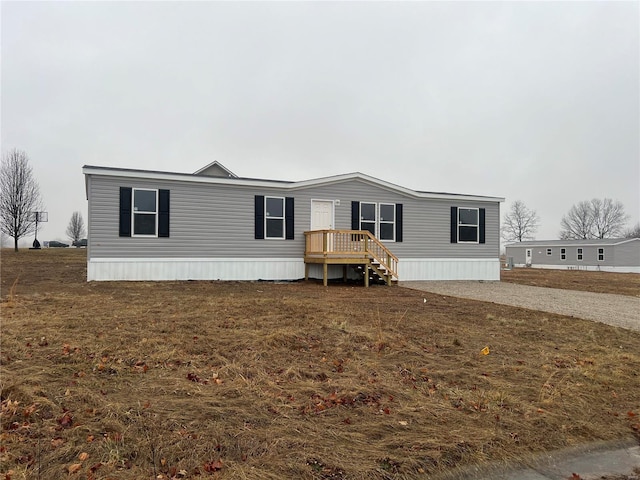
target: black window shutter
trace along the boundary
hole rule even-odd
[[[395,242],[403,242],[403,204],[396,204],[396,212],[395,210],[396,218],[396,227]]]
[[[360,207],[359,202],[355,201],[351,201],[351,229],[354,230],[359,230],[360,228]]]
[[[264,239],[264,222],[265,214],[264,201],[264,196],[256,195],[255,198],[255,239]]]
[[[132,213],[132,188],[128,187],[120,187],[119,223],[119,236],[124,237],[131,237]]]
[[[458,218],[458,208],[456,207],[451,207],[451,224],[450,228],[451,234],[451,238],[450,242],[453,243],[457,243]]]
[[[479,243],[484,245],[485,241],[485,208],[480,208],[479,211]]]
[[[170,191],[162,189],[159,192],[159,202],[158,231],[158,237],[169,237],[169,226],[170,204]]]
[[[290,197],[285,197],[285,239],[290,240],[294,239],[294,198]]]

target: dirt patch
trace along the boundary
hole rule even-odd
[[[315,282],[282,284],[255,282],[86,282],[84,250],[2,252],[2,329],[0,362],[2,442],[0,468],[12,478],[207,478],[434,478],[456,467],[508,461],[527,455],[596,440],[611,440],[637,435],[640,430],[640,334],[575,318],[393,287],[344,285],[324,287]]]

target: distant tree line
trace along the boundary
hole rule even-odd
[[[629,217],[626,213],[622,203],[608,198],[601,199],[595,198],[589,201],[582,201],[572,206],[570,210],[562,217],[559,237],[566,240],[575,239],[636,238],[640,238],[640,223],[625,229]],[[521,200],[516,200],[503,218],[501,233],[502,238],[508,242],[534,239],[541,220],[535,210],[531,210]]]
[[[567,214],[562,217],[561,224],[560,239],[593,239],[616,238],[622,235],[626,223],[629,217],[625,212],[624,205],[619,201],[615,201],[609,198],[601,199],[594,198],[590,201],[582,201],[572,207]]]

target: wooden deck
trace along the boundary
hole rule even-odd
[[[383,244],[368,231],[364,230],[318,230],[304,232],[305,238],[305,279],[308,279],[309,264],[323,264],[323,285],[327,285],[327,273],[329,264],[344,266],[344,276],[346,280],[346,266],[351,265],[363,265],[365,286],[369,286],[369,270],[373,270],[377,275],[384,279],[388,285],[398,280],[397,268],[398,260],[387,247]]]

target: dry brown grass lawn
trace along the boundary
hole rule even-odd
[[[334,285],[325,288],[316,283],[200,282],[85,282],[84,250],[2,251],[2,330],[0,362],[2,413],[1,473],[16,479],[92,478],[97,479],[203,478],[434,478],[457,467],[515,460],[539,452],[596,440],[612,440],[639,434],[640,423],[640,333],[561,316],[395,288]]]
[[[635,273],[623,273],[569,270],[551,270],[532,268],[517,268],[510,270],[502,270],[501,275],[501,281],[534,286],[564,289],[635,296],[640,296],[640,275]]]

